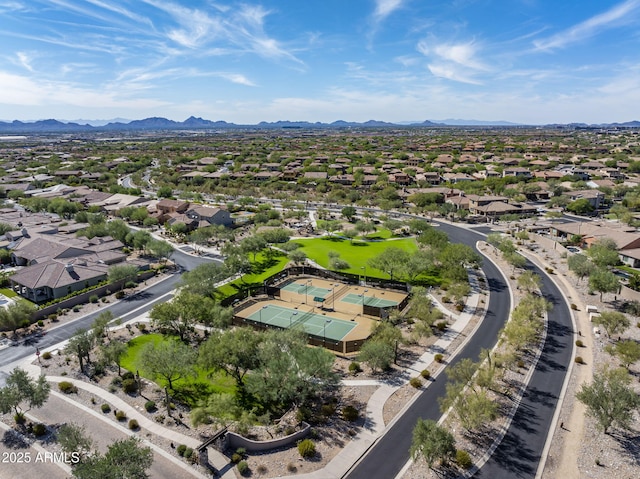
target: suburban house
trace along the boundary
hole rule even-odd
[[[229,213],[226,209],[210,207],[206,206],[194,205],[185,212],[185,215],[198,222],[198,227],[217,225],[230,226],[234,223]]]
[[[52,233],[46,234],[33,234],[23,233],[20,238],[14,238],[16,245],[12,253],[12,259],[17,266],[25,266],[10,277],[11,286],[18,293],[33,302],[40,303],[63,297],[71,293],[97,284],[107,279],[109,266],[127,261],[127,255],[121,251],[123,246],[121,242],[110,237],[96,237],[91,239],[70,237],[66,234]],[[141,266],[147,263],[138,261],[134,262],[129,261],[126,263]]]
[[[573,201],[584,199],[588,200],[590,205],[596,210],[602,207],[605,196],[604,193],[594,189],[588,190],[580,190],[572,191],[565,194]]]

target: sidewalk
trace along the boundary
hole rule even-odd
[[[402,372],[400,376],[390,381],[366,380],[344,380],[343,384],[351,386],[360,386],[381,385],[370,398],[366,408],[366,418],[364,429],[335,456],[323,469],[309,473],[296,475],[296,479],[332,479],[342,477],[350,470],[385,431],[388,425],[384,423],[383,409],[386,402],[394,393],[433,362],[435,354],[448,348],[451,344],[465,328],[475,313],[480,300],[481,292],[476,274],[471,274],[470,281],[472,292],[463,312],[454,315],[434,298],[430,296],[436,307],[440,309],[454,321],[447,330],[417,361]],[[427,383],[404,408],[406,409],[431,383]]]
[[[176,445],[183,444],[195,450],[201,444],[200,440],[169,429],[151,419],[115,395],[98,386],[82,381],[60,376],[46,376],[47,381],[57,384],[63,381],[72,382],[75,386],[99,397],[111,405],[114,410],[122,410],[127,414],[127,418],[137,420],[140,428],[171,441]],[[229,466],[229,460],[214,448],[208,448],[209,461],[217,470],[222,472],[221,477],[236,479],[235,469]],[[41,368],[31,362],[36,358],[32,357],[26,359],[21,367],[34,376],[40,376]],[[156,446],[155,449],[167,457],[171,457],[177,460],[184,468],[193,474],[197,472],[187,464],[179,460],[177,456],[173,456],[163,449]],[[117,424],[101,416],[95,411],[73,400],[74,405],[108,422],[112,425]]]

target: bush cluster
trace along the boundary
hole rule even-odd
[[[421,371],[420,375],[425,379],[429,379],[431,376],[430,371],[426,369],[425,369]]]
[[[136,379],[132,379],[128,378],[130,379],[125,379],[122,383],[122,387],[124,392],[128,394],[132,394],[136,392],[138,388],[138,385]]]
[[[145,403],[145,410],[150,413],[155,411],[156,409],[156,404],[154,401],[150,400]]]
[[[438,353],[434,356],[434,360],[439,363],[442,363],[444,359],[444,358],[443,354],[439,353]]]
[[[348,369],[351,374],[355,375],[360,372],[362,371],[360,364],[360,363],[354,361],[350,363]]]
[[[111,411],[111,408],[109,404],[104,403],[101,405],[101,409],[103,413],[107,413]]]
[[[238,462],[237,464],[237,468],[239,473],[244,476],[248,474],[249,472],[249,467],[247,461],[241,460],[243,461]]]
[[[304,439],[299,442],[297,446],[300,456],[306,459],[313,457],[316,453],[316,448],[314,442],[309,439]]]
[[[72,383],[68,381],[63,381],[58,384],[59,390],[65,394],[68,394],[77,393],[77,387]]]
[[[114,412],[115,416],[118,421],[125,421],[127,418],[127,416],[125,412],[121,410],[117,410],[115,411]]]
[[[343,408],[342,412],[342,416],[344,420],[351,422],[353,422],[357,420],[359,416],[358,410],[353,406],[352,405],[348,405]]]
[[[33,434],[38,437],[45,435],[47,431],[47,429],[45,425],[41,423],[37,423],[33,425]]]
[[[139,424],[137,420],[133,419],[131,419],[130,421],[129,419],[128,425],[129,429],[134,430],[134,431],[139,429]]]
[[[472,467],[473,463],[470,456],[468,452],[464,450],[457,450],[456,455],[455,462],[463,469],[469,469]]]
[[[187,448],[187,446],[183,444],[181,444],[177,447],[177,451],[178,455],[183,456]]]
[[[420,378],[416,377],[414,377],[410,379],[410,385],[415,388],[417,389],[421,388],[423,384]]]

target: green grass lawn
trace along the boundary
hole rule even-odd
[[[235,394],[235,381],[224,373],[215,372],[212,376],[208,375],[209,371],[206,371],[199,367],[194,367],[195,376],[190,378],[180,379],[173,382],[175,390],[173,397],[182,401],[192,407],[196,406],[200,400],[206,399],[212,393]],[[121,362],[122,367],[134,373],[139,370],[140,375],[153,381],[156,381],[151,375],[144,371],[140,366],[140,354],[144,346],[149,343],[158,344],[163,341],[168,341],[169,339],[159,334],[145,334],[132,339],[128,343],[129,349],[122,359]],[[157,382],[162,388],[166,385],[163,380],[158,380]]]
[[[18,295],[16,292],[9,288],[0,288],[0,294],[2,294],[8,298],[12,298],[18,296]]]
[[[418,249],[415,239],[411,238],[374,242],[353,241],[332,237],[321,237],[323,238],[303,239],[293,240],[301,246],[301,250],[305,252],[308,258],[314,261],[324,267],[328,267],[329,263],[329,259],[328,252],[334,251],[340,254],[340,258],[348,262],[351,267],[344,272],[355,274],[363,274],[364,270],[360,268],[366,267],[366,274],[369,277],[378,277],[388,279],[388,275],[372,268],[366,265],[369,259],[380,254],[389,247],[396,247],[412,253]]]
[[[281,254],[269,261],[264,254],[261,253],[256,256],[256,261],[252,263],[255,272],[243,276],[242,279],[238,279],[219,288],[217,293],[220,300],[233,295],[243,288],[261,286],[264,280],[282,270],[289,260],[286,255]]]

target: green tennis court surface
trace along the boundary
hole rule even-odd
[[[305,312],[270,304],[263,307],[259,310],[251,314],[248,319],[256,323],[271,325],[282,328],[297,327],[301,328],[306,333],[318,337],[336,341],[340,341],[353,329],[357,326],[357,323],[343,320],[324,315],[311,312]]]
[[[283,287],[282,290],[293,292],[299,294],[310,295],[308,296],[326,298],[332,290],[329,289],[318,287],[312,285],[308,285],[303,282],[293,282]]]
[[[397,306],[398,302],[396,301],[384,299],[373,296],[364,296],[364,304],[368,306],[380,307],[382,308],[392,306]],[[352,304],[363,304],[363,296],[358,294],[350,293],[340,299],[340,301]]]

